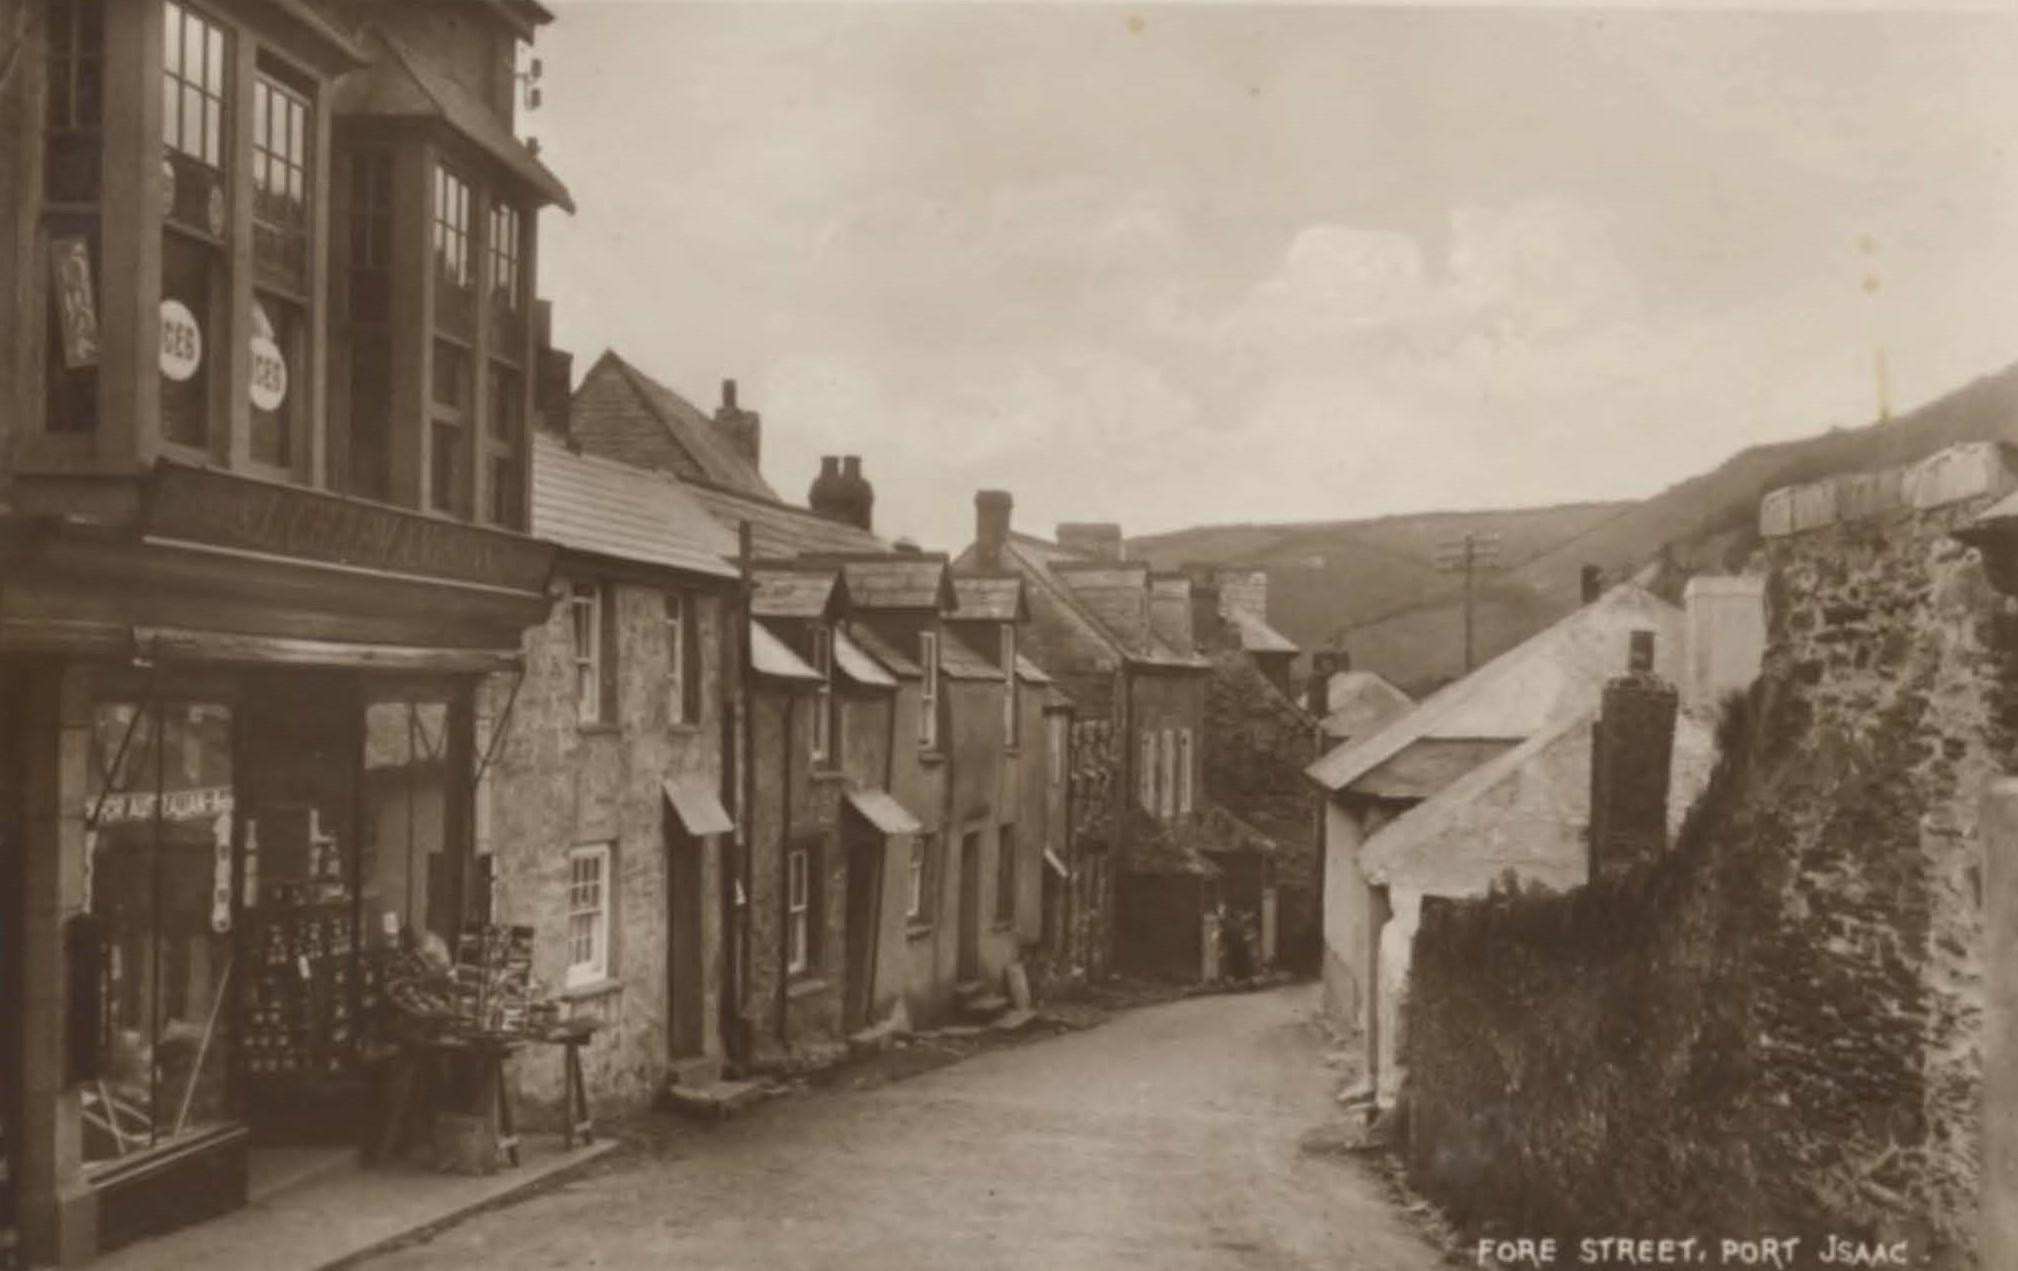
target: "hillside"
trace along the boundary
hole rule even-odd
[[[1501,533],[1504,570],[1481,579],[1476,619],[1478,656],[1482,662],[1566,614],[1577,603],[1581,568],[1592,563],[1618,579],[1665,556],[1673,567],[1662,571],[1669,586],[1692,571],[1737,568],[1755,548],[1757,507],[1769,490],[1838,473],[1907,464],[1952,444],[1986,439],[2018,443],[2018,365],[1984,377],[1893,421],[1746,449],[1716,468],[1637,503],[1581,505],[1525,511],[1438,513],[1330,523],[1199,528],[1130,541],[1130,552],[1165,568],[1195,561],[1257,563],[1269,567],[1271,619],[1306,648],[1330,642],[1340,631],[1358,666],[1377,671],[1414,694],[1434,687],[1462,670],[1462,611],[1455,576],[1437,572],[1430,563],[1436,544],[1471,529]]]

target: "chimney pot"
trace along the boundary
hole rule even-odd
[[[849,479],[861,479],[861,460],[859,456],[850,455],[842,458],[842,475]]]
[[[737,392],[737,382],[732,377],[722,380],[722,404],[725,411],[734,411],[738,409]]]
[[[839,459],[835,456],[822,456],[820,477],[834,477],[839,475],[838,469]]]

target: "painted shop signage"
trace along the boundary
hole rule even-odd
[[[203,341],[201,329],[194,315],[184,303],[172,298],[163,298],[160,307],[160,343],[159,362],[162,375],[173,382],[186,382],[194,376],[200,367],[203,353]]]
[[[496,530],[430,518],[396,508],[164,461],[157,467],[145,532],[153,537],[385,572],[534,592],[544,589],[555,549],[539,541]]]
[[[116,792],[88,798],[85,805],[87,819],[95,813],[97,826],[153,821],[159,802],[161,819],[171,821],[209,820],[230,813],[234,806],[234,791],[229,787],[206,787],[167,791],[164,797],[151,790]]]

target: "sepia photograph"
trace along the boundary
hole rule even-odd
[[[0,0],[0,1271],[2018,1271],[2018,0],[1422,0]]]

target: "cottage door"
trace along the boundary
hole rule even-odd
[[[963,981],[972,981],[980,975],[981,911],[981,838],[979,832],[970,832],[963,836],[960,866],[959,893],[958,977]]]
[[[849,835],[846,862],[846,958],[844,994],[844,1028],[852,1033],[870,1025],[874,1006],[876,962],[887,838],[858,831]]]
[[[704,885],[703,864],[709,841],[693,837],[669,815],[667,828],[668,910],[667,947],[668,962],[669,1050],[675,1060],[703,1055],[705,1048],[703,940]]]

